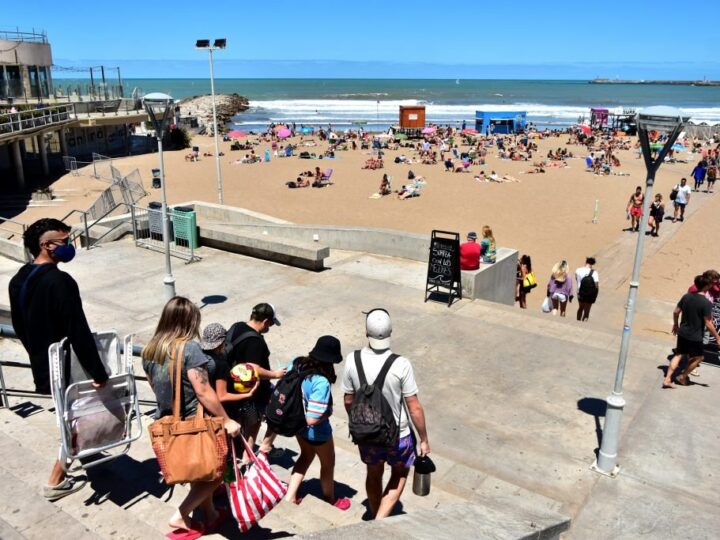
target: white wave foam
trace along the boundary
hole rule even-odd
[[[255,100],[250,102],[251,112],[261,112],[276,122],[334,122],[338,123],[349,120],[358,120],[383,119],[387,121],[397,121],[399,106],[426,105],[426,119],[431,122],[451,122],[474,119],[476,111],[504,111],[511,110],[526,111],[529,120],[544,122],[551,120],[569,123],[575,122],[580,116],[589,116],[590,108],[586,106],[553,105],[519,102],[513,103],[438,104],[416,100],[357,100],[349,99],[301,100]],[[688,108],[683,109],[695,122],[720,122],[720,106],[706,108]],[[611,112],[622,113],[623,107],[610,108]]]

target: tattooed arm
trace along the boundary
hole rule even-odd
[[[235,436],[239,432],[240,428],[239,424],[229,418],[212,386],[210,385],[208,372],[204,365],[188,369],[188,378],[191,383],[199,401],[210,415],[224,418],[225,428],[231,436]]]

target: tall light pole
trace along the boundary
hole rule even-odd
[[[680,110],[671,107],[657,106],[641,110],[636,117],[638,134],[647,171],[647,176],[642,215],[639,229],[634,262],[627,303],[614,387],[612,395],[607,398],[607,407],[601,445],[597,459],[591,468],[596,472],[613,477],[618,474],[617,455],[621,420],[625,403],[623,396],[623,381],[631,334],[631,330],[637,296],[648,217],[655,177],[657,171],[679,135],[687,119]],[[662,149],[653,160],[649,137],[650,131],[663,132],[667,138]]]
[[[160,162],[160,177],[162,192],[162,213],[165,266],[166,273],[163,281],[165,290],[166,301],[175,296],[175,280],[172,274],[170,251],[170,225],[167,204],[162,141],[164,133],[174,109],[174,100],[171,96],[161,93],[152,93],[144,95],[143,104],[155,128]]]
[[[214,85],[213,50],[226,49],[226,38],[216,39],[211,47],[210,40],[205,39],[196,40],[196,49],[204,49],[208,50],[209,56],[210,72],[211,94],[214,129],[215,154],[216,160],[216,169],[218,189],[218,200],[219,204],[223,204],[223,195],[221,169],[219,151],[218,131]]]

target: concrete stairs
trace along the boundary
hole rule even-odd
[[[167,530],[166,521],[187,492],[184,486],[167,487],[161,481],[152,451],[145,436],[133,446],[128,454],[106,465],[87,471],[89,485],[79,492],[55,503],[49,503],[41,496],[41,487],[46,481],[50,466],[57,454],[57,429],[50,401],[13,398],[13,409],[0,409],[0,472],[3,476],[5,489],[0,493],[0,538],[45,538],[53,526],[78,538],[132,539],[161,538]],[[449,523],[465,504],[468,517],[482,514],[497,538],[520,538],[516,532],[541,526],[550,530],[569,528],[569,519],[556,512],[558,503],[511,485],[445,459],[435,456],[440,473],[434,476],[431,494],[427,497],[416,497],[411,490],[411,478],[402,500],[401,516],[437,516],[436,524]],[[335,509],[321,499],[318,461],[312,464],[300,493],[304,498],[300,506],[283,502],[243,538],[259,538],[314,534],[337,529],[339,534],[348,525],[354,532],[374,524],[365,521],[364,467],[353,444],[344,438],[346,426],[339,420],[336,424],[336,495],[349,497],[354,505],[346,512]],[[278,438],[276,446],[284,449],[284,455],[273,461],[273,467],[283,480],[288,480],[294,460],[299,450],[294,439]],[[233,520],[228,520],[219,534],[210,537],[240,538],[240,534]],[[153,419],[143,416],[143,425],[149,424]]]

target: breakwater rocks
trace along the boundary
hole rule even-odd
[[[232,94],[216,94],[215,98],[216,104],[216,108],[219,131],[222,131],[222,126],[228,123],[233,116],[239,112],[243,112],[249,108],[248,100],[244,97],[234,93]],[[213,123],[212,110],[212,99],[210,95],[204,95],[184,99],[179,103],[181,111],[181,116],[193,116],[197,117],[200,124],[211,128]]]

